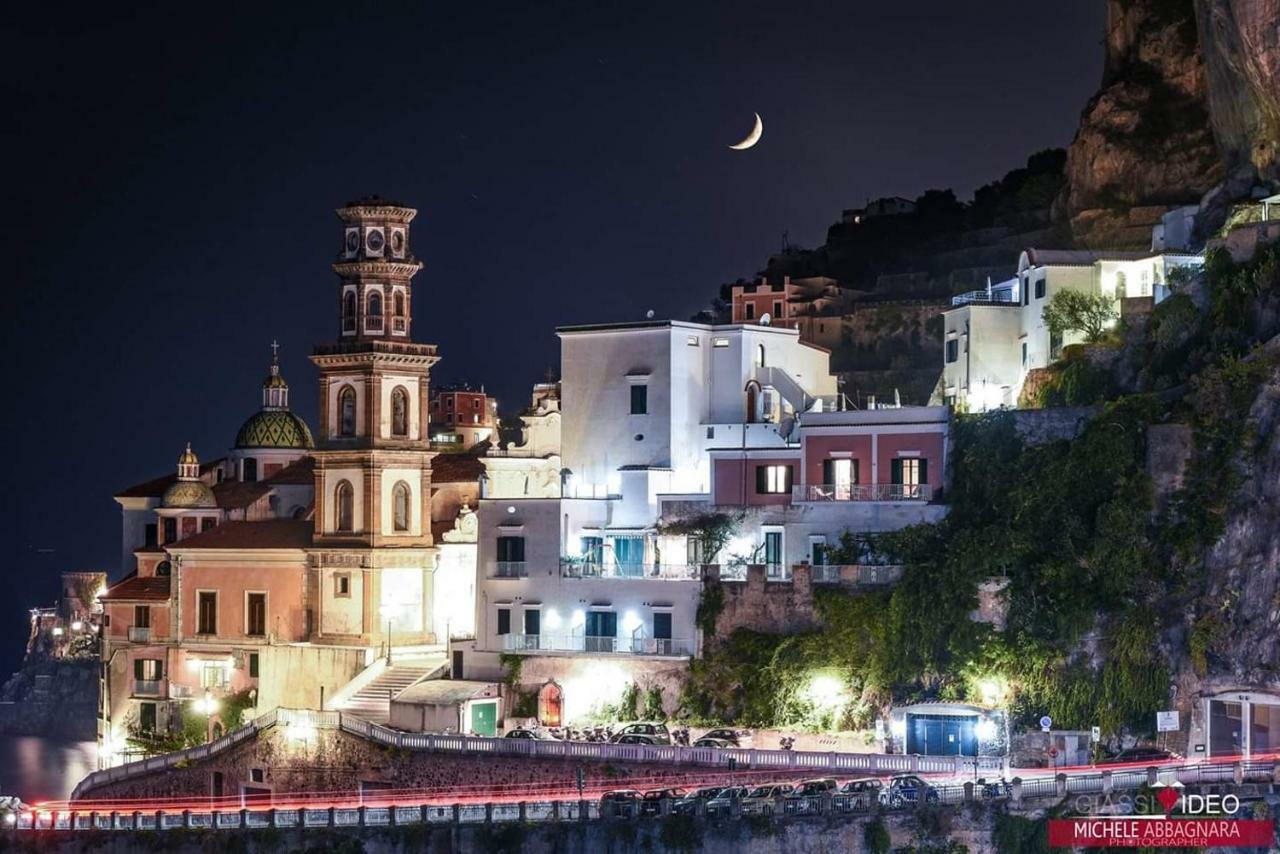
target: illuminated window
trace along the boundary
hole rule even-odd
[[[348,481],[342,480],[337,486],[335,490],[336,524],[337,530],[341,532],[350,532],[354,530],[354,490]]]
[[[756,490],[757,494],[784,494],[790,492],[792,481],[792,465],[763,465],[756,468],[757,477]]]

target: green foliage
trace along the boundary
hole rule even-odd
[[[1118,315],[1115,301],[1107,296],[1069,289],[1055,292],[1043,310],[1043,319],[1052,336],[1061,336],[1070,331],[1080,332],[1089,343],[1098,341]]]
[[[1087,357],[1082,347],[1070,346],[1064,349],[1064,358],[1046,368],[1047,378],[1039,387],[1030,402],[1034,408],[1046,408],[1058,406],[1083,406],[1096,404],[1104,401],[1113,395],[1114,389],[1110,372],[1094,365]]]
[[[684,536],[694,541],[704,563],[712,563],[722,550],[738,531],[745,517],[744,512],[708,511],[700,511],[676,518],[660,520],[656,527],[658,535],[669,536]]]
[[[709,639],[715,637],[717,621],[724,608],[724,591],[719,582],[708,582],[703,585],[696,615],[697,624],[702,633],[704,638]]]
[[[504,652],[499,655],[500,664],[503,670],[503,682],[509,687],[515,687],[520,682],[525,656]]]
[[[1036,820],[999,811],[995,816],[994,827],[994,843],[999,854],[1050,854],[1047,838],[1047,825],[1045,820]]]
[[[890,834],[883,821],[878,816],[864,826],[864,848],[873,854],[889,854],[892,849],[892,842]]]
[[[644,700],[644,706],[642,714],[643,719],[653,721],[665,721],[666,713],[663,707],[663,700],[661,688],[655,685],[650,687],[645,693]]]

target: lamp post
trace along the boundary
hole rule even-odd
[[[388,668],[392,665],[392,610],[389,606],[384,604],[380,608],[381,616],[386,620],[386,659]]]

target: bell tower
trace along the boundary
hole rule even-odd
[[[436,346],[412,342],[412,279],[422,267],[410,248],[410,224],[418,211],[374,196],[346,204],[335,211],[342,224],[342,244],[333,268],[338,278],[338,341],[317,346],[310,358],[320,372],[320,422],[315,464],[314,596],[318,606],[317,636],[376,643],[423,643],[430,635],[430,577],[435,561],[430,519],[431,452],[428,434],[429,369],[438,361]]]

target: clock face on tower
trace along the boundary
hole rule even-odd
[[[357,229],[349,229],[346,234],[346,251],[349,256],[353,256],[359,251],[359,234]]]
[[[404,251],[404,231],[397,229],[391,232],[391,248],[393,253],[397,256],[402,256]]]
[[[378,255],[382,253],[385,243],[383,233],[381,229],[371,229],[367,232],[366,239],[366,247],[371,254]]]

